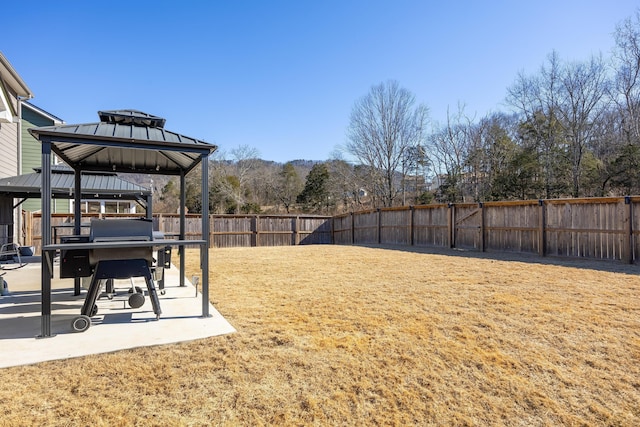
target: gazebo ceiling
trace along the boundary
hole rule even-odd
[[[165,119],[135,110],[112,110],[110,111],[99,111],[100,123],[74,124],[33,128],[28,130],[38,141],[51,143],[51,150],[66,163],[75,169],[84,170],[175,175],[188,172],[198,164],[203,154],[210,154],[216,150],[218,146],[164,129]]]

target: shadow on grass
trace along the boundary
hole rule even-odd
[[[620,261],[612,260],[608,261],[583,258],[568,258],[557,256],[551,256],[541,257],[534,254],[502,252],[482,252],[473,250],[441,248],[439,247],[417,246],[391,245],[375,245],[363,244],[354,246],[376,249],[394,250],[415,253],[457,257],[462,258],[484,259],[491,260],[513,262],[519,262],[543,265],[550,265],[617,273],[636,275],[640,275],[640,265],[636,264],[630,264]]]

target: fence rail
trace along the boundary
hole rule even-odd
[[[332,217],[303,215],[210,215],[209,224],[210,233],[208,240],[211,248],[234,247],[295,245],[332,243]],[[36,253],[40,253],[42,243],[41,230],[41,215],[37,213],[24,212],[24,237],[25,245],[35,247]],[[169,237],[178,237],[180,232],[180,217],[176,214],[157,214],[153,216],[154,229],[161,231]],[[73,234],[74,214],[53,214],[51,219],[52,235],[57,241],[61,236]],[[185,240],[202,239],[201,216],[188,214],[185,221]],[[143,214],[83,214],[83,224],[95,218],[143,218]],[[85,224],[81,233],[88,234],[89,228]]]
[[[340,215],[333,218],[333,240],[335,244],[383,244],[456,248],[480,251],[532,253],[542,256],[553,255],[570,257],[620,261],[632,263],[637,261],[640,253],[640,196],[624,197],[544,200],[452,204],[440,204],[394,208],[386,208]]]

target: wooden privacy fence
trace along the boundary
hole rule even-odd
[[[289,215],[217,215],[211,217],[211,233],[210,244],[214,247],[282,246],[308,244],[332,244],[332,222],[331,217],[317,216]]]
[[[513,252],[620,261],[632,263],[640,259],[640,196],[547,200],[453,204],[440,204],[371,210],[340,215],[333,217],[305,215],[210,215],[210,247],[222,248],[227,247],[273,246],[308,244],[381,244],[456,248],[480,251]],[[39,214],[25,213],[23,234],[25,245],[34,246],[39,254],[41,243],[41,223]],[[154,229],[163,231],[169,238],[179,236],[180,224],[179,216],[174,214],[157,214],[153,216]],[[51,221],[54,237],[72,233],[73,214],[54,214]],[[201,216],[189,214],[186,218],[185,239],[201,239]],[[120,214],[102,214],[102,217],[142,217],[142,215]],[[88,221],[99,214],[83,214],[83,221]],[[82,230],[88,234],[88,227]]]
[[[335,244],[382,244],[455,248],[482,251],[531,253],[543,256],[549,255],[622,261],[631,263],[637,260],[640,253],[640,196],[632,197],[623,197],[495,202],[468,204],[442,204],[380,209],[340,215],[333,218],[333,239]]]
[[[306,215],[210,215],[210,232],[209,239],[210,247],[229,247],[272,246],[332,243],[332,224],[331,217]],[[37,213],[24,212],[23,231],[25,246],[35,246],[36,253],[40,253],[41,243],[41,215]],[[169,238],[178,238],[180,230],[180,217],[176,214],[153,214],[154,230],[162,231]],[[53,214],[51,219],[52,237],[58,240],[61,236],[73,234],[74,214]],[[187,214],[185,224],[185,240],[201,240],[201,215]],[[89,234],[88,224],[92,218],[144,218],[143,214],[83,214],[83,234]]]

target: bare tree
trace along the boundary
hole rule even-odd
[[[543,65],[538,75],[529,77],[520,74],[515,83],[508,91],[507,101],[521,112],[526,123],[523,129],[531,142],[532,139],[538,148],[545,175],[545,182],[548,197],[552,196],[551,185],[559,181],[556,172],[563,170],[555,165],[564,157],[569,164],[571,175],[571,194],[577,198],[581,193],[581,179],[583,171],[583,161],[586,148],[594,138],[594,123],[598,121],[606,108],[606,95],[609,83],[604,63],[600,56],[594,56],[588,61],[563,64],[555,51],[548,56],[547,64]]]
[[[297,197],[303,189],[303,182],[295,168],[290,161],[282,166],[281,170],[277,173],[271,188],[273,196],[283,205],[287,214],[291,213],[291,209],[295,203]]]
[[[240,183],[241,187],[246,188],[260,160],[259,158],[260,154],[257,149],[246,145],[242,145],[230,151],[234,162],[234,172]]]
[[[214,185],[226,205],[224,209],[228,213],[239,213],[244,206],[252,201],[248,199],[252,189],[251,183],[251,179],[255,174],[256,168],[259,163],[259,153],[257,149],[243,145],[231,151],[232,161],[225,160],[222,153],[218,155],[218,159],[214,164],[211,172]]]
[[[409,201],[417,202],[423,191],[426,172],[429,165],[425,144],[418,144],[409,148],[406,150],[404,159],[402,161],[402,180],[403,206],[407,201],[407,193],[409,193]]]
[[[578,198],[581,194],[581,181],[583,169],[583,161],[586,148],[593,138],[595,128],[594,123],[599,121],[606,108],[605,95],[608,89],[609,82],[606,73],[605,66],[601,57],[592,57],[588,62],[577,62],[567,65],[564,70],[562,81],[559,109],[561,120],[569,145],[569,156],[572,167],[573,196]]]
[[[357,168],[335,155],[332,159],[326,162],[329,172],[328,188],[330,195],[336,202],[336,207],[338,214],[345,211],[362,209],[363,207],[361,190],[365,185],[357,174]]]
[[[384,206],[392,206],[401,190],[401,185],[397,182],[400,169],[407,149],[422,142],[427,119],[427,107],[421,104],[416,106],[414,95],[406,89],[400,87],[397,81],[388,81],[372,87],[369,93],[355,103],[351,113],[346,150],[353,155],[364,165],[369,166],[375,175],[371,183],[374,192],[378,194]]]
[[[614,63],[616,72],[613,87],[613,98],[621,113],[623,121],[623,130],[626,135],[627,144],[633,143],[640,144],[640,9],[635,12],[635,19],[629,18],[618,25],[614,34],[616,46],[613,53]]]
[[[557,167],[567,159],[563,149],[565,142],[564,133],[559,123],[559,89],[561,85],[561,64],[558,54],[554,51],[548,56],[547,61],[541,68],[539,74],[530,76],[519,73],[514,84],[508,88],[506,101],[518,111],[522,118],[521,134],[525,144],[536,149],[543,171],[543,184],[546,198],[557,196],[556,190],[562,178],[557,174],[564,169]]]
[[[464,168],[470,148],[470,137],[471,121],[464,113],[464,105],[458,105],[458,111],[453,116],[447,110],[447,121],[444,126],[436,127],[430,138],[429,144],[430,160],[433,165],[437,178],[439,189],[439,200],[445,202],[456,202],[463,201],[463,182]]]

